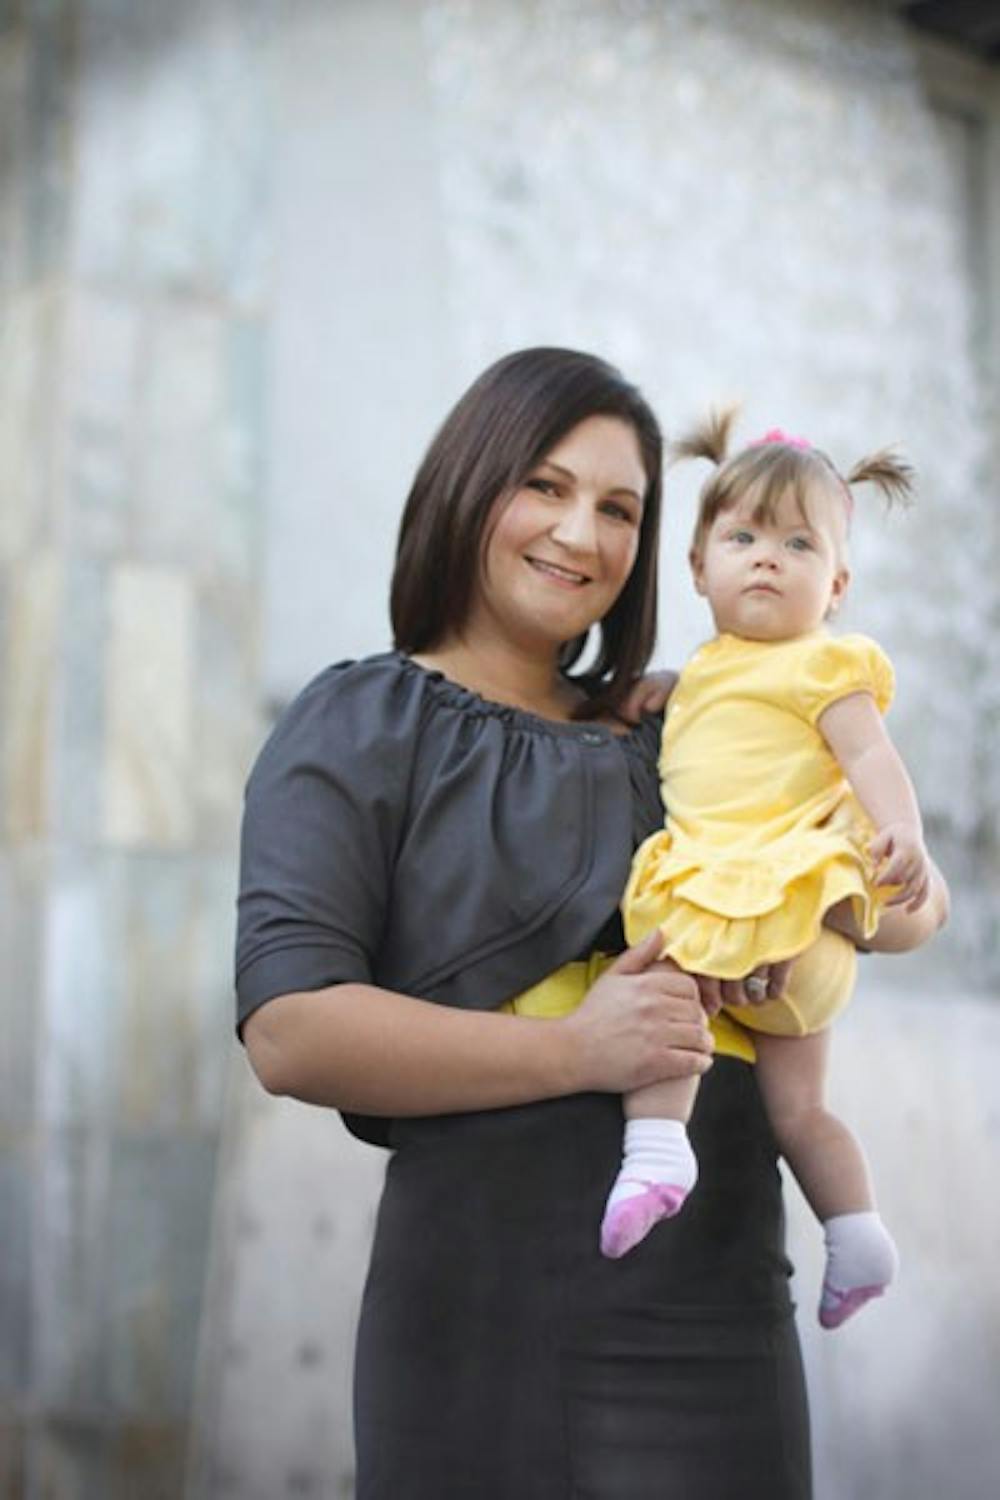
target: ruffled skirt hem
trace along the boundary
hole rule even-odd
[[[766,852],[707,862],[697,860],[678,847],[665,831],[648,838],[637,853],[623,901],[625,933],[630,946],[658,927],[664,935],[664,952],[685,970],[728,979],[741,978],[757,966],[795,957],[818,938],[826,911],[846,898],[852,902],[855,920],[865,937],[874,933],[884,898],[869,886],[863,855],[846,839],[813,835],[775,858]]]

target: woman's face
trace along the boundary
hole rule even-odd
[[[497,634],[528,649],[551,650],[580,635],[608,613],[626,583],[637,554],[647,478],[635,429],[621,418],[600,415],[587,418],[565,435],[534,469],[510,500],[501,499],[488,527],[481,577],[469,620],[470,629]]]

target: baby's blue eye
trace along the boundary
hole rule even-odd
[[[795,550],[804,551],[808,551],[813,550],[812,543],[806,536],[793,536],[788,543],[789,547]]]
[[[751,544],[754,539],[753,533],[747,530],[740,530],[732,533],[732,540],[742,545]]]

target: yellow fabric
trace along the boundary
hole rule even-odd
[[[666,951],[685,970],[738,979],[758,966],[803,953],[820,937],[823,913],[842,898],[852,899],[858,924],[867,936],[874,932],[885,894],[875,890],[867,844],[874,832],[815,724],[829,704],[858,691],[870,692],[883,713],[892,699],[893,675],[889,661],[873,640],[857,635],[836,638],[817,632],[791,641],[760,643],[722,635],[701,648],[686,666],[670,700],[662,741],[661,768],[664,802],[669,811],[665,828],[647,839],[636,853],[623,904],[627,942],[634,944],[656,926],[663,931]],[[758,1008],[740,1015],[759,1027]]]
[[[781,999],[754,1006],[727,1007],[727,1013],[734,1023],[766,1034],[790,1037],[809,1035],[826,1028],[846,1007],[853,991],[857,961],[855,946],[843,936],[827,929],[821,929],[819,936],[794,962],[786,989]]]
[[[503,1005],[501,1009],[508,1013],[543,1018],[556,1018],[572,1013],[580,1004],[592,984],[614,961],[615,957],[595,952],[587,959],[563,965],[534,986]],[[723,1012],[711,1021],[717,1055],[729,1055],[753,1064],[756,1056],[752,1039],[743,1028]]]
[[[711,1021],[717,1053],[755,1062],[752,1031],[784,1036],[803,1036],[827,1027],[850,1000],[857,965],[854,944],[821,926],[825,910],[846,896],[853,900],[857,922],[871,936],[887,893],[876,891],[866,846],[874,831],[815,724],[829,704],[858,691],[870,692],[883,714],[893,698],[893,667],[876,643],[859,634],[837,638],[818,632],[796,640],[763,644],[722,635],[697,651],[683,671],[668,706],[661,752],[662,797],[669,810],[666,827],[646,840],[636,854],[623,903],[626,938],[632,946],[658,925],[665,934],[665,951],[686,971],[739,979],[758,966],[798,955],[782,1000],[724,1010]],[[502,1007],[509,1012],[541,1018],[570,1014],[613,959],[599,953],[562,967]]]

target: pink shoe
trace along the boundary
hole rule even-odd
[[[688,1195],[686,1189],[670,1184],[657,1184],[643,1181],[635,1183],[642,1188],[641,1192],[620,1201],[607,1209],[601,1227],[600,1249],[605,1257],[615,1259],[620,1258],[642,1241],[656,1223],[677,1213]]]
[[[824,1282],[818,1316],[821,1326],[827,1329],[837,1328],[869,1301],[883,1295],[885,1287],[881,1285],[876,1285],[854,1288],[845,1293]]]

